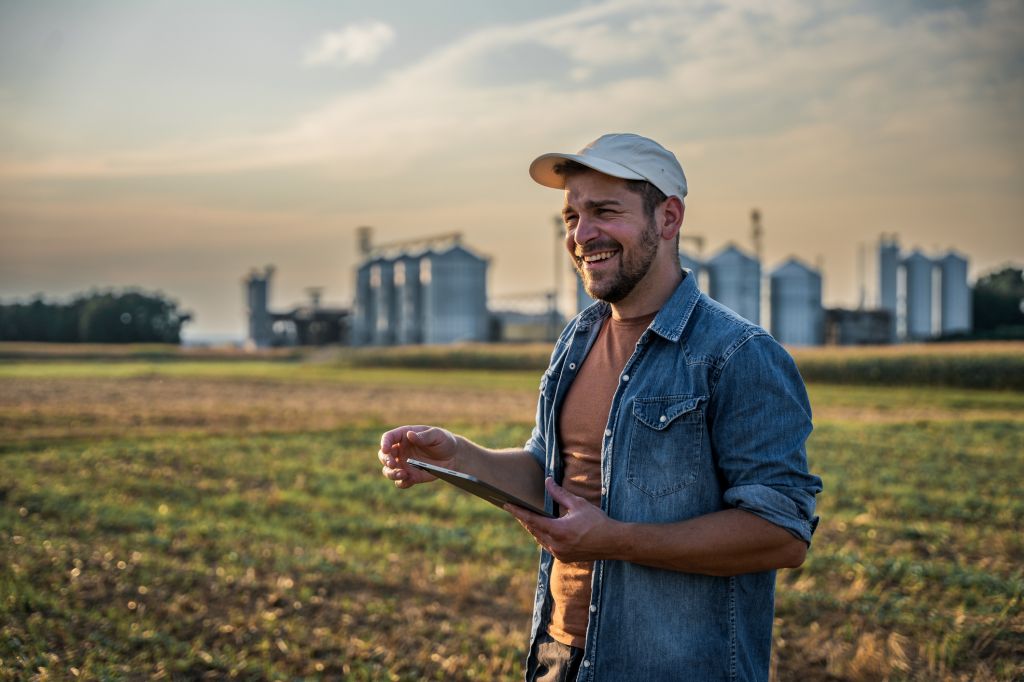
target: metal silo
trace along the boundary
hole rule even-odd
[[[356,289],[355,312],[353,324],[353,344],[358,345],[366,345],[372,343],[372,338],[373,323],[376,318],[376,307],[374,299],[374,291],[371,285],[371,269],[374,262],[369,260],[364,262],[357,268],[356,279]]]
[[[709,295],[741,316],[756,324],[760,323],[760,279],[761,275],[760,264],[757,260],[748,256],[733,245],[729,245],[706,263],[706,267],[709,274]]]
[[[891,340],[895,341],[898,304],[898,273],[900,262],[899,246],[895,236],[881,235],[879,243],[878,252],[879,308],[890,312],[892,321]]]
[[[375,290],[376,312],[373,337],[375,345],[393,345],[395,341],[395,316],[396,312],[394,278],[394,260],[383,258],[376,262],[371,270],[371,287]]]
[[[274,266],[267,266],[262,274],[254,269],[245,280],[248,323],[247,343],[251,346],[261,348],[270,346],[272,339],[272,322],[268,307],[269,303],[269,284],[274,271]]]
[[[822,304],[822,278],[820,273],[805,265],[795,258],[791,258],[770,273],[771,327],[773,336],[781,343],[791,345],[819,345],[823,344],[824,324],[824,312]]]
[[[420,266],[421,254],[404,254],[395,260],[394,269],[395,303],[396,311],[395,317],[397,326],[395,336],[396,343],[404,345],[421,343],[423,338],[423,314],[422,291],[420,280]]]
[[[397,326],[395,316],[397,310],[395,305],[394,278],[394,258],[382,258],[378,264],[378,276],[374,281],[377,285],[377,324],[374,330],[374,343],[381,346],[389,346],[394,345],[394,333]]]
[[[966,333],[971,331],[971,294],[967,279],[968,261],[952,251],[936,262],[940,273],[940,287],[941,305],[940,309],[941,331],[944,335],[949,334]]]
[[[424,312],[424,342],[433,344],[463,341],[485,341],[488,334],[488,313],[486,303],[486,275],[488,262],[456,243],[445,251],[428,251],[421,260],[420,279],[423,290]]]
[[[915,249],[903,262],[906,280],[906,335],[909,340],[921,340],[933,337],[932,320],[933,261]]]

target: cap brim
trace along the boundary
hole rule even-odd
[[[554,171],[556,165],[565,160],[574,161],[601,173],[622,179],[633,180],[646,180],[643,176],[618,163],[598,158],[573,154],[549,153],[537,157],[531,164],[529,168],[530,176],[538,183],[544,186],[559,189],[565,189],[565,178]]]

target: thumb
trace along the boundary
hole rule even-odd
[[[446,451],[455,446],[456,442],[454,436],[446,430],[436,427],[431,427],[422,431],[408,431],[407,436],[412,444],[428,448],[435,448],[441,450]]]
[[[569,510],[575,506],[577,501],[581,499],[577,496],[567,491],[556,483],[553,478],[549,477],[545,480],[545,486],[554,501],[562,508]]]

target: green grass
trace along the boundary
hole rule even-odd
[[[245,679],[519,679],[538,555],[528,536],[504,512],[440,483],[398,492],[380,476],[375,451],[380,431],[394,425],[368,419],[310,432],[272,421],[264,433],[231,432],[228,405],[210,405],[210,425],[146,436],[128,429],[93,438],[80,437],[61,422],[60,387],[98,378],[136,384],[169,376],[227,387],[256,382],[262,392],[320,385],[414,387],[485,392],[536,390],[537,373],[360,369],[292,362],[31,362],[0,364],[0,387],[46,385],[6,417],[8,434],[33,425],[35,411],[51,408],[54,418],[30,440],[5,442],[0,454],[0,679],[228,678]],[[811,384],[809,390],[818,419],[809,446],[812,469],[825,480],[819,508],[822,521],[805,564],[778,577],[775,665],[778,680],[1009,680],[1024,677],[1024,503],[1019,492],[1024,469],[1024,393],[1004,391]],[[450,424],[480,442],[501,447],[526,440],[529,417],[503,418]]]

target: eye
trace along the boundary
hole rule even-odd
[[[578,221],[578,216],[575,214],[567,214],[563,216],[563,220],[567,230],[573,229],[576,225]]]

